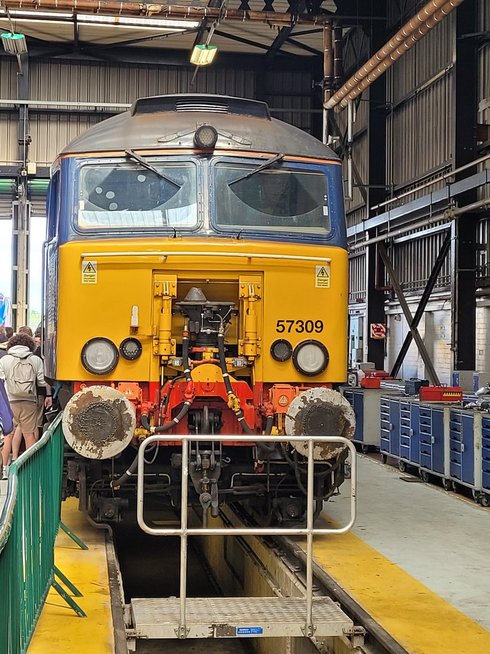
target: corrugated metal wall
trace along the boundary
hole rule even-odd
[[[454,12],[447,17],[413,48],[397,61],[387,73],[387,98],[390,108],[387,123],[387,183],[396,191],[413,187],[414,182],[423,179],[430,179],[434,172],[446,167],[452,158],[453,87],[452,60],[455,20]],[[419,195],[428,192],[424,190]]]
[[[200,71],[192,85],[193,68],[159,67],[152,65],[108,64],[85,62],[33,62],[30,66],[29,76],[30,98],[36,100],[102,103],[131,103],[139,97],[171,93],[192,92],[214,93],[253,98],[256,92],[256,73],[245,69],[226,70],[214,68]],[[30,115],[30,132],[32,139],[30,159],[39,163],[50,163],[69,141],[105,117],[103,113],[85,109],[78,111],[71,109],[59,113],[44,111],[32,111]],[[307,131],[312,132],[312,79],[309,74],[292,71],[283,73],[267,73],[264,87],[269,95],[266,99],[271,106],[280,110],[274,115]],[[0,139],[4,163],[17,160],[17,147],[18,118],[15,112],[5,112],[0,112]],[[0,71],[0,98],[5,99],[16,98],[16,62],[2,59]]]
[[[360,251],[349,255],[349,304],[355,304],[366,300],[366,258],[365,251]]]

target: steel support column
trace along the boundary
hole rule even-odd
[[[26,166],[28,158],[29,138],[29,118],[27,105],[21,105],[19,109],[18,138],[18,157],[21,163],[17,178],[17,199],[13,207],[12,271],[12,321],[14,330],[28,323],[28,299],[29,277],[28,273],[29,249],[30,208],[27,193],[27,175]],[[29,72],[29,65],[28,56],[23,54],[20,58],[17,78],[18,100],[29,100],[28,78]]]
[[[412,315],[395,271],[388,257],[387,252],[383,243],[378,244],[379,253],[385,265],[387,271],[389,275],[398,300],[401,306],[409,327],[410,331],[420,353],[425,365],[427,374],[432,384],[440,386],[440,382],[424,343],[416,326],[414,326],[415,321]]]
[[[461,37],[477,32],[477,20],[478,2],[465,2],[456,10],[456,25],[453,47],[454,80],[453,87],[453,107],[454,169],[466,164],[476,159],[477,87],[477,60],[476,43],[474,39]],[[476,251],[478,218],[475,214],[467,213],[463,219],[457,221],[455,250],[453,296],[453,328],[454,370],[475,370],[476,332]],[[472,203],[477,199],[475,191],[470,191],[459,197],[459,206]]]
[[[385,153],[386,149],[386,101],[385,78],[381,77],[372,84],[369,90],[368,144],[368,177],[367,200],[367,217],[370,218],[370,208],[385,199],[386,169]],[[384,369],[384,350],[385,340],[369,339],[369,324],[374,323],[385,323],[384,292],[379,288],[384,284],[380,283],[383,272],[381,261],[377,260],[378,255],[376,246],[370,246],[366,247],[366,279],[367,299],[365,344],[367,342],[367,360],[374,362],[377,369]],[[373,54],[384,44],[386,37],[386,23],[374,22],[371,25],[371,40],[370,49]],[[376,5],[376,12],[386,15],[387,9],[387,0],[380,0]],[[376,236],[371,231],[369,237]]]
[[[417,328],[423,314],[445,259],[449,251],[451,242],[451,231],[449,230],[444,241],[424,290],[415,314],[412,321],[409,325],[410,330]],[[413,339],[412,331],[409,331],[406,336],[397,358],[390,374],[392,377],[396,378]]]

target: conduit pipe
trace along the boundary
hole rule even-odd
[[[462,0],[432,0],[407,23],[379,50],[333,95],[326,105],[327,110],[340,104],[340,108],[347,106],[348,101],[355,98],[406,52],[410,49],[438,23],[464,1]]]
[[[332,23],[328,22],[323,26],[323,106],[325,107],[332,94],[334,79],[334,63]],[[323,111],[323,143],[328,144],[328,112],[325,108]]]
[[[430,225],[440,220],[445,220],[449,223],[452,220],[466,213],[484,208],[490,205],[490,197],[470,204],[463,207],[450,208],[441,213],[407,225],[372,238],[371,238],[349,245],[349,250],[356,250],[406,233],[412,230]]]

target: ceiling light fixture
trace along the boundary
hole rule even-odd
[[[2,43],[5,51],[10,54],[15,55],[20,55],[25,54],[28,52],[26,40],[24,35],[19,33],[11,32],[6,32],[1,35]]]
[[[197,66],[201,66],[208,65],[212,63],[216,55],[218,50],[217,46],[208,44],[198,44],[194,46],[191,55],[190,62]]]
[[[77,18],[79,22],[95,24],[121,25],[137,27],[171,28],[178,29],[195,29],[200,25],[199,21],[193,21],[164,19],[144,18],[117,16],[108,16],[96,14],[77,14]]]

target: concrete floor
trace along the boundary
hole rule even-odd
[[[444,491],[436,486],[417,482],[415,478],[361,455],[358,459],[358,516],[353,533],[476,622],[490,631],[490,560],[488,553],[490,538],[490,510],[483,508],[464,498]],[[325,504],[324,513],[338,524],[345,523],[349,510],[349,497],[342,493]]]

